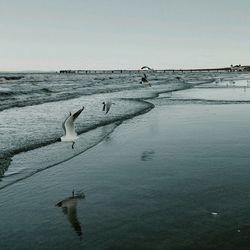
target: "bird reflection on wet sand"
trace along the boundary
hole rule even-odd
[[[72,196],[68,197],[65,199],[56,204],[56,206],[61,207],[64,214],[66,214],[69,221],[74,230],[78,236],[82,239],[82,228],[77,216],[77,206],[78,200],[82,199],[86,198],[85,197],[84,193],[80,192],[79,193],[75,193],[73,189],[72,194]]]
[[[155,151],[151,150],[147,150],[143,152],[141,156],[141,161],[147,161],[152,160],[153,156],[155,153]]]

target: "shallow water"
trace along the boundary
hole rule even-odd
[[[95,147],[71,160],[4,189],[0,194],[2,221],[0,246],[4,249],[27,249],[27,245],[33,249],[176,249],[218,249],[238,249],[246,241],[245,237],[249,232],[249,160],[250,118],[243,114],[250,111],[250,105],[195,105],[159,106],[150,112],[125,123],[117,128],[108,138]],[[76,213],[74,223],[80,223],[82,233],[79,237],[79,228],[72,225],[72,218],[64,214],[61,207],[55,207],[56,203],[70,196],[72,189],[83,191],[86,197],[75,205]],[[238,247],[228,248],[227,236],[233,244]],[[144,158],[150,151],[150,157]]]
[[[202,88],[197,88],[173,93],[171,97],[171,98],[186,99],[195,99],[193,100],[201,99],[205,100],[224,101],[250,101],[250,89],[248,88],[235,88],[231,87],[233,88],[210,88],[206,89]]]

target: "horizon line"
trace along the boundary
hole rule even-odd
[[[37,69],[17,70],[0,70],[0,73],[40,73],[60,73],[60,71],[139,71],[143,69],[139,68],[134,69],[136,68],[125,69],[119,68],[99,69],[82,69],[69,68],[65,69],[53,69],[49,70]],[[201,67],[191,68],[193,67],[177,68],[164,68],[166,69],[160,68],[149,68],[153,71],[180,71],[203,70],[210,70],[229,69],[231,65],[230,66],[216,67],[206,67],[208,68]],[[241,65],[241,67],[245,67],[250,68],[250,64],[248,65]],[[232,65],[235,66],[239,66],[237,65]]]

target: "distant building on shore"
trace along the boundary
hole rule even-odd
[[[231,65],[230,67],[230,71],[233,72],[240,72],[245,71],[245,67],[240,65],[241,64],[237,65]]]

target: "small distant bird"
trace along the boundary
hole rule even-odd
[[[74,123],[75,119],[79,116],[84,109],[84,107],[81,107],[83,108],[79,110],[73,114],[70,112],[69,116],[66,118],[62,125],[62,127],[65,133],[66,134],[57,140],[57,141],[66,142],[72,142],[72,149],[74,149],[74,145],[76,140],[78,139],[77,133],[75,132],[75,128]]]
[[[141,70],[145,69],[149,70],[153,70],[153,69],[147,66],[143,66],[142,68],[141,66]]]
[[[109,100],[110,101],[103,102],[102,105],[103,103],[103,107],[102,111],[106,112],[104,113],[107,114],[108,113],[112,105],[112,104],[116,104],[114,103],[113,102]]]
[[[77,204],[78,200],[82,199],[86,198],[85,197],[84,193],[79,193],[75,194],[74,189],[72,192],[72,196],[69,197],[57,203],[56,206],[61,207],[62,207],[63,213],[67,215],[68,220],[76,233],[80,238],[81,240],[82,234],[82,228],[77,216]]]
[[[219,214],[218,212],[211,212],[211,215],[216,216],[220,215]]]

